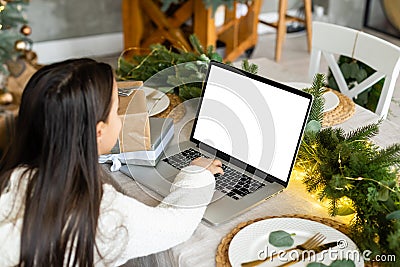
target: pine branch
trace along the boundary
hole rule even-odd
[[[196,52],[199,54],[201,54],[205,53],[204,49],[200,42],[198,38],[195,34],[193,34],[189,36],[189,40],[195,51]],[[213,47],[211,47],[211,52],[210,49],[207,49],[207,54],[211,54],[213,50]]]
[[[309,122],[313,120],[317,121],[322,124],[323,119],[324,101],[323,97],[322,96],[324,92],[325,75],[320,73],[319,73],[314,76],[313,80],[312,87],[303,90],[311,94],[314,98],[309,116],[308,121]]]
[[[400,144],[395,144],[383,149],[379,150],[379,153],[376,153],[372,159],[370,164],[375,164],[373,165],[384,167],[382,166],[388,167],[395,166],[399,166],[400,168]]]
[[[315,97],[321,97],[325,90],[324,86],[326,77],[325,76],[325,75],[321,73],[318,73],[314,76],[312,85],[311,89],[314,96]]]
[[[242,69],[245,71],[253,74],[257,74],[258,70],[258,66],[256,64],[252,63],[250,64],[248,60],[249,59],[244,59],[242,62]]]
[[[363,126],[345,135],[345,138],[348,140],[346,141],[366,140],[378,134],[379,132],[379,126],[381,122],[381,121],[376,122],[378,123],[374,123],[364,126]]]

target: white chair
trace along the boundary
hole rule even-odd
[[[400,48],[386,41],[366,33],[357,30],[323,22],[313,22],[312,49],[309,70],[309,78],[312,79],[315,74],[319,72],[321,57],[323,55],[337,83],[341,93],[351,98],[355,97],[380,80],[385,77],[385,80],[375,113],[385,119],[388,113],[391,100],[394,90],[395,83],[399,74],[400,68]],[[338,65],[335,56],[342,55],[359,60],[377,71],[350,90],[347,85]]]

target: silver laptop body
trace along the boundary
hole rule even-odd
[[[182,142],[168,147],[164,151],[164,156],[155,167],[128,165],[123,166],[120,171],[131,177],[140,184],[147,193],[156,197],[169,195],[171,184],[179,170],[173,163],[179,160],[188,150],[212,158],[216,158],[222,161],[227,170],[240,174],[238,179],[216,175],[217,184],[213,199],[206,209],[203,219],[213,225],[217,225],[235,217],[265,200],[279,193],[287,186],[311,107],[312,101],[312,95],[266,78],[251,74],[219,62],[211,61],[208,70],[189,141]]]

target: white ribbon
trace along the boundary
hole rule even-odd
[[[111,172],[119,171],[122,165],[120,160],[119,159],[119,155],[115,154],[109,154],[107,155],[100,155],[99,158],[99,163],[103,164],[104,163],[111,161],[112,161],[112,165],[110,168]]]

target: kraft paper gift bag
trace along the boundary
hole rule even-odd
[[[120,152],[131,152],[138,151],[149,150],[151,146],[150,129],[149,119],[146,104],[146,97],[144,91],[139,89],[134,91],[130,96],[119,96],[120,102],[118,113],[122,119],[122,129],[120,134],[119,141]]]

